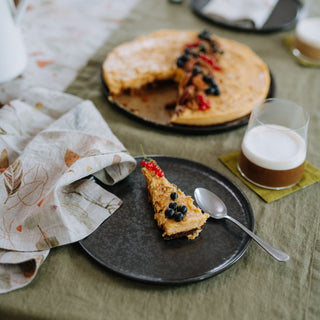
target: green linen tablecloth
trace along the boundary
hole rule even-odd
[[[107,53],[115,46],[139,35],[163,28],[193,29],[200,30],[206,28],[220,36],[228,37],[247,44],[266,61],[275,80],[277,97],[293,100],[302,105],[309,111],[311,118],[309,137],[308,162],[320,168],[320,93],[320,74],[318,69],[300,67],[292,58],[283,42],[283,37],[291,32],[282,32],[260,35],[228,30],[207,24],[192,13],[186,0],[183,5],[171,5],[168,1],[142,0],[100,50],[96,53],[67,90],[67,92],[93,101],[115,134],[133,155],[141,155],[140,143],[148,154],[157,154],[181,157],[200,162],[217,170],[235,182],[244,192],[252,205],[256,222],[255,232],[262,238],[290,254],[290,262],[279,263],[266,254],[259,246],[252,242],[244,256],[228,270],[216,276],[201,282],[182,286],[156,286],[129,280],[109,272],[87,256],[78,244],[68,245],[54,249],[40,269],[36,278],[28,287],[0,296],[0,319],[221,319],[320,319],[320,242],[319,233],[320,211],[320,185],[316,184],[274,202],[267,204],[225,167],[219,160],[219,156],[239,149],[245,127],[220,134],[196,135],[168,132],[144,125],[128,118],[107,103],[101,91],[100,76],[101,64]]]

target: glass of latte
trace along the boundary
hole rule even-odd
[[[309,115],[302,107],[291,101],[280,99],[268,99],[253,108],[249,121],[248,126],[242,141],[241,149],[237,166],[242,176],[251,182],[261,187],[278,190],[291,187],[300,181],[303,175],[307,149],[307,135],[309,120]]]

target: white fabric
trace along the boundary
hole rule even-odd
[[[28,0],[27,11],[23,14],[20,25],[22,35],[25,45],[28,59],[26,68],[22,75],[9,82],[0,84],[0,105],[21,96],[23,92],[33,87],[44,87],[50,89],[62,91],[72,82],[82,67],[86,65],[87,61],[119,26],[128,13],[140,0],[119,0],[115,1],[97,0],[56,0],[52,1],[40,0]]]
[[[262,28],[269,17],[272,11],[277,4],[278,0],[210,0],[203,8],[203,13],[221,22],[232,23],[236,25],[243,26],[253,24],[255,28],[260,29]]]
[[[104,184],[114,184],[128,176],[136,166],[136,160],[129,155],[126,149],[114,135],[92,103],[67,94],[45,89],[32,89],[26,93],[22,99],[12,101],[0,109],[0,250],[0,272],[0,292],[26,284],[31,279],[20,275],[19,279],[14,275],[17,271],[15,264],[19,261],[34,260],[34,274],[47,255],[50,248],[78,241],[90,234],[121,205],[121,200],[86,177],[102,172],[98,178],[105,177]],[[28,251],[27,258],[24,251]]]

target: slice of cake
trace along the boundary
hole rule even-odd
[[[146,180],[149,199],[153,206],[154,210],[154,219],[156,220],[157,224],[163,231],[162,237],[167,240],[177,238],[186,237],[189,239],[195,239],[202,230],[209,216],[207,213],[202,213],[202,211],[193,204],[193,200],[190,196],[186,196],[179,188],[167,180],[163,172],[153,159],[149,160],[144,160],[140,163],[143,166],[142,171]]]

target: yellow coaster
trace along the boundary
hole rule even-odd
[[[320,171],[306,160],[305,164],[304,175],[300,182],[293,187],[281,190],[272,190],[259,187],[251,183],[242,177],[237,168],[237,163],[239,154],[239,150],[219,157],[219,160],[236,175],[265,201],[268,203],[272,202],[292,193],[312,184],[320,181]]]
[[[304,59],[293,54],[293,45],[294,39],[292,35],[290,35],[284,37],[284,42],[285,44],[288,48],[291,54],[300,65],[306,67],[316,68],[320,67],[320,62],[318,63],[314,63],[306,59]]]

